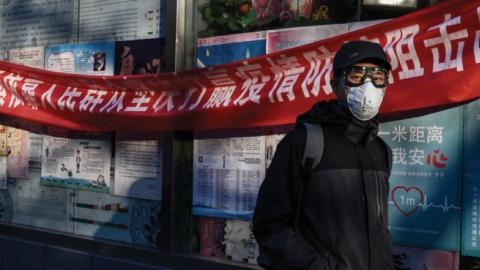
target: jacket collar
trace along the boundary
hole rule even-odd
[[[332,128],[334,132],[345,137],[354,144],[362,143],[366,145],[367,144],[375,139],[378,133],[378,122],[374,119],[367,121],[362,121],[354,117],[346,107],[339,104],[335,101],[327,102],[323,101],[316,104],[307,112],[301,115],[297,119],[297,123],[306,122],[316,124],[328,125]]]

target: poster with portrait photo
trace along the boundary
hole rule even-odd
[[[164,70],[164,57],[165,39],[143,39],[145,40],[122,41],[115,43],[115,66],[114,75],[130,75],[153,74],[157,74]]]
[[[113,75],[114,69],[114,54],[115,46],[114,42],[98,42],[100,43],[78,44],[73,44],[53,46],[46,47],[45,52],[45,70],[67,73],[81,74],[88,75]]]

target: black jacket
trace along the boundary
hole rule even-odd
[[[306,134],[303,125],[299,125],[282,140],[278,146],[273,161],[261,186],[253,219],[253,231],[263,254],[259,259],[259,264],[269,269],[348,270],[394,270],[391,255],[391,244],[387,228],[388,176],[391,165],[391,153],[387,145],[377,136],[378,126],[376,121],[363,122],[356,119],[346,110],[339,109],[335,102],[317,104],[308,112],[298,118],[297,122],[305,121],[322,125],[324,133],[324,150],[320,164],[314,169],[305,189],[298,231],[293,229],[295,205],[301,179],[302,159]]]

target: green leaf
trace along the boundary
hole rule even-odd
[[[232,20],[233,21],[229,21],[228,25],[227,25],[229,29],[233,31],[233,32],[237,32],[241,30],[241,29],[236,22]]]
[[[199,38],[209,37],[217,35],[218,32],[212,29],[207,29],[203,31],[199,31],[197,34]]]
[[[228,17],[227,18],[221,17],[217,17],[215,20],[216,23],[222,26],[226,26],[231,20],[232,22],[232,19]]]

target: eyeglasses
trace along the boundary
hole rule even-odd
[[[354,66],[349,67],[343,70],[343,74],[345,81],[348,86],[357,86],[362,85],[365,81],[368,76],[371,80],[375,87],[379,88],[383,88],[387,86],[388,82],[388,70],[384,68],[380,67],[372,67]]]

